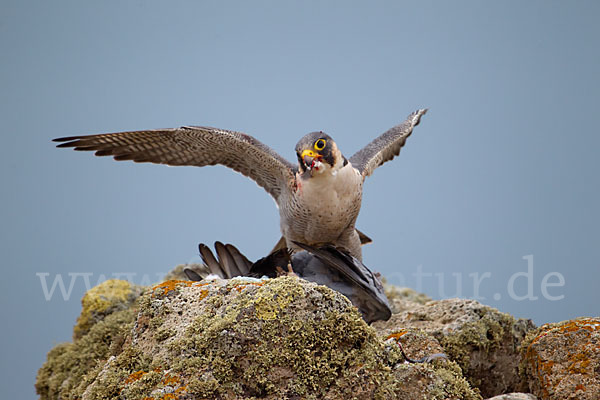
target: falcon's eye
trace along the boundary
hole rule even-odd
[[[314,147],[315,149],[319,151],[324,149],[326,145],[326,141],[323,139],[319,139],[315,142]]]

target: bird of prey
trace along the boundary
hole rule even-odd
[[[316,246],[329,245],[344,249],[357,259],[362,260],[361,245],[372,241],[354,227],[360,209],[364,179],[373,173],[375,169],[398,154],[415,127],[427,110],[421,109],[411,113],[404,122],[388,130],[349,158],[345,157],[331,137],[321,131],[307,134],[297,144],[295,148],[298,164],[293,164],[253,137],[243,133],[208,127],[184,126],[180,128],[138,131],[58,138],[53,141],[62,142],[56,147],[72,147],[76,150],[95,151],[96,156],[113,156],[115,160],[132,160],[136,162],[149,162],[177,166],[181,165],[200,166],[222,164],[252,179],[274,198],[279,210],[282,237],[273,250],[287,248],[295,252],[302,250],[295,242]]]
[[[215,242],[216,257],[204,243],[199,245],[200,254],[211,275],[225,279],[229,279],[237,276],[246,276],[258,278],[265,276],[272,278],[277,276],[289,262],[295,275],[309,281],[324,285],[345,295],[358,309],[365,321],[369,323],[380,320],[388,320],[391,315],[391,310],[382,285],[376,274],[372,273],[364,264],[344,251],[330,245],[315,247],[297,242],[296,245],[304,249],[291,255],[288,249],[280,249],[253,263],[246,258],[234,245]],[[198,281],[207,277],[206,271],[197,270],[190,268],[183,270],[190,280]]]

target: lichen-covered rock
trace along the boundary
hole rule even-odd
[[[187,264],[180,264],[178,265],[170,271],[163,277],[163,281],[174,280],[188,280],[188,276],[184,273],[184,269],[188,268],[200,273],[202,276],[206,276],[210,274],[210,270],[205,264],[195,263],[189,263]]]
[[[563,322],[543,325],[537,330],[529,334],[523,343],[522,347],[523,359],[521,363],[521,370],[528,380],[530,390],[542,400],[559,399],[591,400],[600,398],[600,318],[580,318]]]
[[[432,363],[408,364],[400,364],[394,370],[394,377],[403,384],[395,391],[396,399],[425,400],[482,400],[481,396],[471,388],[469,384],[463,376],[460,367],[453,363],[451,365],[441,361],[436,361]]]
[[[495,396],[491,398],[485,399],[488,400],[537,400],[537,397],[531,394],[527,393],[508,393],[510,394],[506,394]]]
[[[103,282],[88,291],[82,299],[82,311],[73,330],[73,335],[74,339],[80,338],[87,333],[92,326],[103,319],[108,315],[116,311],[128,309],[139,296],[143,292],[144,288],[139,286],[130,284],[128,281],[112,279]]]
[[[384,290],[390,304],[393,313],[398,313],[413,308],[419,304],[424,304],[433,300],[428,296],[406,287],[399,287],[389,284],[384,279]]]
[[[84,334],[72,343],[59,344],[48,353],[47,361],[38,372],[37,379],[35,386],[41,400],[52,399],[70,400],[75,399],[80,399],[87,386],[95,380],[97,373],[107,359],[114,355],[122,353],[122,346],[133,325],[137,313],[135,308],[114,312],[95,324]],[[131,363],[137,363],[137,360],[132,359]]]
[[[478,388],[483,396],[488,397],[514,391],[523,391],[526,385],[518,374],[519,346],[528,331],[534,328],[530,320],[517,320],[511,316],[473,300],[449,299],[420,304],[413,302],[408,309],[393,315],[389,321],[375,323],[374,327],[383,334],[389,334],[400,329],[418,328],[432,335],[441,345],[451,360],[456,361],[473,387]]]
[[[440,354],[444,352],[444,350],[437,340],[432,336],[424,331],[416,328],[403,328],[390,331],[384,329],[379,331],[378,332],[385,342],[387,344],[396,344],[392,347],[398,347],[399,342],[402,346],[408,358],[416,360],[435,354]]]
[[[461,369],[455,362],[444,359],[435,360],[430,363],[421,363],[415,364],[407,363],[398,347],[398,342],[401,343],[407,357],[416,360],[444,352],[438,341],[430,335],[416,328],[408,328],[399,330],[383,336],[386,344],[386,349],[389,353],[388,357],[394,366],[394,377],[403,384],[396,390],[396,394],[399,399],[419,399],[428,400],[432,399],[459,400],[480,400],[481,396],[471,388],[467,380],[463,377]]]
[[[326,399],[481,399],[472,390],[456,364],[438,360],[430,364],[401,364],[402,357],[393,338],[386,342],[362,320],[358,312],[344,296],[327,288],[291,276],[265,280],[240,279],[203,282],[167,281],[148,289],[128,310],[116,309],[79,336],[71,343],[59,345],[49,353],[47,361],[39,371],[36,386],[41,399],[217,399],[283,399],[287,398]],[[418,331],[408,331],[403,334],[407,350],[416,358],[429,351],[439,352],[433,341],[430,347],[416,348],[430,339]]]
[[[200,283],[171,281],[155,287],[152,294],[145,297],[132,334],[133,346],[151,360],[150,370],[140,371],[158,375],[151,381],[134,380],[118,388],[123,398],[135,398],[139,395],[155,397],[167,370],[171,378],[177,380],[182,391],[195,398],[242,398],[257,397],[280,398],[299,396],[346,398],[353,396],[368,398],[378,397],[389,398],[393,389],[393,380],[385,361],[383,346],[376,339],[374,331],[368,327],[346,298],[324,287],[289,277],[260,281],[235,280]],[[103,391],[106,385],[100,381],[99,389]]]

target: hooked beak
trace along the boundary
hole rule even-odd
[[[318,154],[311,150],[307,149],[308,150],[304,150],[301,154],[301,158],[305,166],[310,170],[314,165],[314,161],[320,159],[321,155]]]

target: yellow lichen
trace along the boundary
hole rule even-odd
[[[305,293],[302,287],[293,281],[298,278],[286,277],[287,280],[282,280],[282,287],[274,287],[271,285],[265,286],[261,286],[256,293],[254,303],[257,317],[263,320],[271,320],[277,318],[280,312],[284,309],[298,296],[301,296]]]
[[[120,304],[125,308],[126,304],[132,296],[132,286],[128,281],[112,279],[104,282],[86,292],[82,299],[82,310],[80,315],[74,328],[74,338],[79,338],[89,330],[93,324],[97,322],[96,318],[108,312],[111,308],[116,307]]]

